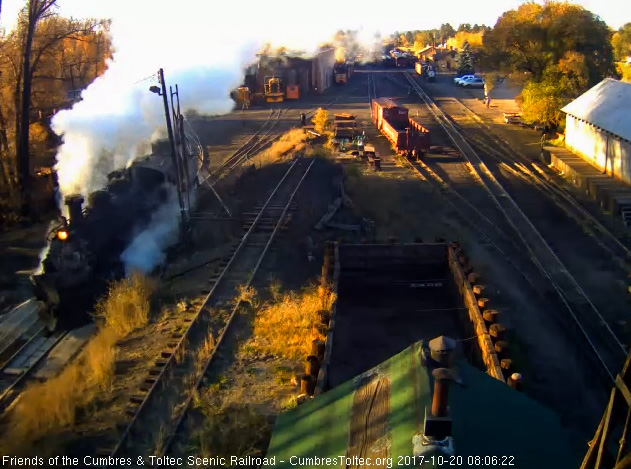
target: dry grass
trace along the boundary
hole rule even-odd
[[[307,135],[302,129],[292,129],[283,135],[276,141],[272,145],[270,148],[262,153],[259,158],[259,166],[263,166],[275,163],[279,161],[291,151],[298,151],[304,148]]]
[[[74,425],[80,412],[89,410],[102,393],[108,389],[113,379],[116,354],[116,335],[108,330],[103,330],[94,336],[76,360],[55,377],[43,383],[37,383],[28,387],[20,397],[11,413],[7,431],[13,442],[20,442],[26,450],[32,443],[49,434],[54,434]]]
[[[144,326],[148,323],[150,310],[150,296],[155,287],[153,283],[146,277],[139,274],[133,274],[132,276],[119,282],[112,284],[106,297],[99,301],[96,306],[95,317],[102,319],[105,324],[105,328],[113,331],[122,337],[140,327]]]
[[[196,368],[196,376],[200,375],[206,363],[210,357],[215,347],[215,339],[211,331],[206,339],[202,345],[198,348],[197,353],[196,362],[195,360]]]
[[[34,444],[45,437],[50,438],[72,428],[76,423],[80,415],[90,415],[98,406],[99,401],[106,398],[114,375],[117,352],[116,344],[132,330],[148,322],[151,282],[137,275],[112,285],[109,296],[99,303],[99,316],[103,321],[97,333],[87,344],[77,357],[57,376],[43,383],[32,384],[22,393],[8,417],[6,432],[3,436],[3,444],[12,444],[9,453],[14,454],[19,451],[31,452]],[[55,450],[49,445],[45,445],[50,451]]]
[[[311,339],[323,338],[318,329],[321,319],[319,312],[323,309],[330,310],[335,296],[328,290],[313,286],[298,292],[283,293],[279,282],[271,280],[269,291],[270,301],[259,308],[255,313],[253,335],[239,350],[226,374],[218,376],[208,390],[193,393],[194,406],[203,418],[191,437],[189,451],[207,457],[258,455],[265,448],[271,433],[271,425],[267,417],[298,406],[296,398],[299,389],[297,377],[302,371],[303,361],[311,351]],[[247,297],[256,293],[252,290],[247,290]]]
[[[205,417],[201,426],[191,437],[190,448],[201,457],[225,457],[229,460],[230,456],[255,456],[261,453],[260,443],[268,440],[271,432],[271,427],[266,416],[246,404],[238,402],[237,398],[225,393],[208,393],[195,399],[196,406]]]
[[[260,305],[259,301],[257,297],[257,293],[256,289],[251,286],[239,285],[238,288],[238,293],[235,299],[235,304],[238,304],[240,302],[247,303],[251,306],[256,308]]]
[[[344,165],[345,177],[345,187],[357,211],[373,220],[377,226],[394,231],[407,218],[402,208],[400,180],[394,177],[388,177],[386,173],[364,172],[357,165]]]
[[[254,324],[254,334],[252,338],[246,345],[249,351],[260,354],[267,354],[290,359],[302,359],[310,354],[312,340],[325,338],[318,329],[321,320],[318,311],[330,309],[335,297],[332,292],[326,291],[321,294],[316,287],[310,287],[301,292],[290,292],[285,294],[275,302],[263,306],[256,316]]]

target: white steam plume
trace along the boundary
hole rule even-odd
[[[164,68],[167,85],[178,84],[183,111],[192,110],[208,114],[228,113],[234,107],[228,93],[242,82],[244,68],[255,60],[257,52],[265,43],[313,52],[319,44],[330,39],[339,26],[326,21],[297,22],[283,14],[266,15],[263,22],[257,11],[265,12],[265,3],[253,2],[250,6],[239,4],[229,11],[213,2],[182,0],[170,5],[154,0],[112,1],[106,2],[89,2],[95,10],[88,10],[88,3],[81,2],[82,16],[112,17],[111,33],[115,52],[106,72],[82,92],[82,101],[56,115],[52,123],[53,130],[64,139],[58,151],[56,168],[60,187],[60,202],[71,193],[88,194],[105,186],[109,172],[129,165],[134,159],[149,153],[151,140],[166,133],[162,98],[149,91],[149,87],[158,84],[156,79],[143,79]],[[179,215],[171,202],[157,212],[151,225],[136,237],[122,256],[128,268],[150,270],[159,262],[164,248],[176,240]],[[273,6],[279,12],[289,12],[289,4],[280,3]]]
[[[135,271],[143,273],[148,273],[165,260],[164,249],[178,241],[180,212],[176,188],[171,185],[167,200],[152,216],[150,223],[144,230],[136,235],[131,243],[120,256],[125,266],[127,275]]]

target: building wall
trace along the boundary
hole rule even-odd
[[[631,142],[619,138],[568,114],[566,118],[566,147],[594,166],[610,175],[627,183],[631,184]]]
[[[312,72],[314,92],[317,88],[317,93],[321,93],[333,84],[333,72],[335,61],[335,53],[334,49],[330,49],[319,54],[312,60]]]

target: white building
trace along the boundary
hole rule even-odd
[[[631,84],[608,78],[592,88],[562,109],[566,114],[566,135],[565,140],[567,148],[584,159],[591,164],[615,178],[631,184]]]

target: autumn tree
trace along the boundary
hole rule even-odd
[[[606,24],[592,13],[577,5],[563,2],[547,2],[542,5],[532,2],[521,4],[518,9],[505,12],[499,19],[492,31],[487,32],[484,36],[484,46],[489,54],[496,56],[498,64],[506,71],[518,71],[530,73],[535,81],[541,80],[547,67],[556,64],[568,51],[575,51],[585,55],[590,84],[594,84],[613,69],[609,30]]]
[[[560,109],[570,101],[614,71],[610,29],[600,18],[578,5],[564,2],[548,1],[542,4],[531,2],[520,5],[517,9],[505,12],[498,20],[493,30],[486,32],[483,37],[484,50],[480,56],[486,66],[501,71],[514,73],[527,78],[520,100],[525,121],[532,123],[536,122],[553,126],[561,124]]]
[[[67,91],[85,87],[98,75],[105,71],[105,61],[110,54],[109,22],[93,20],[78,21],[59,17],[54,10],[54,2],[31,0],[20,14],[15,29],[0,38],[0,149],[1,178],[0,199],[4,205],[3,213],[21,205],[26,214],[29,210],[29,186],[32,151],[41,151],[49,134],[48,119],[54,111],[68,103]],[[35,135],[30,134],[35,129]]]
[[[314,130],[319,133],[323,132],[327,129],[328,125],[329,113],[327,110],[320,108],[316,112],[313,120],[314,124]]]
[[[624,61],[629,56],[631,56],[631,22],[623,25],[617,32],[613,34],[612,41],[613,50],[614,54],[616,60],[620,61]]]
[[[29,190],[30,172],[30,159],[29,138],[33,81],[45,55],[53,48],[61,43],[65,39],[70,38],[77,40],[93,31],[105,22],[94,20],[79,21],[75,20],[60,21],[55,12],[56,0],[28,0],[25,10],[20,16],[18,30],[22,36],[22,52],[18,58],[15,94],[16,111],[15,128],[15,136],[21,201],[23,214],[27,215],[30,211],[30,194]]]

